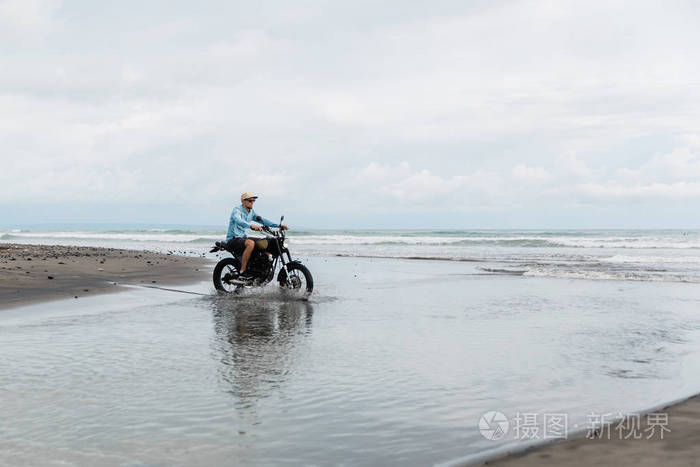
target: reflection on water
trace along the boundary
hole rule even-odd
[[[237,406],[250,409],[258,399],[269,396],[272,390],[281,385],[293,370],[298,349],[312,329],[313,305],[306,301],[272,301],[266,298],[233,299],[225,296],[212,299],[213,320],[216,338],[214,358],[220,362],[219,374],[225,390],[235,396]]]
[[[549,279],[465,274],[465,263],[427,263],[417,270],[415,262],[328,258],[310,265],[320,280],[314,302],[289,301],[269,290],[238,297],[210,295],[197,299],[146,289],[83,301],[0,315],[0,465],[284,465],[345,463],[351,465],[426,465],[488,450],[514,440],[485,440],[475,425],[484,412],[497,409],[510,417],[517,413],[568,413],[570,424],[585,422],[587,414],[643,409],[700,388],[700,319],[697,313],[700,291],[695,285],[565,281]]]

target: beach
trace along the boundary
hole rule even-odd
[[[696,399],[669,409],[665,440],[640,440],[628,445],[581,439],[590,414],[643,414],[697,394],[700,387],[700,291],[697,286],[696,239],[671,240],[656,233],[437,233],[313,232],[290,239],[291,250],[314,275],[315,290],[309,301],[289,301],[274,284],[236,296],[216,294],[209,275],[213,264],[226,254],[207,254],[212,239],[199,232],[20,232],[6,233],[14,243],[0,243],[7,280],[26,281],[24,291],[57,281],[63,267],[75,266],[73,288],[15,296],[0,309],[0,351],[6,363],[0,368],[0,465],[42,465],[52,462],[106,466],[130,464],[221,465],[235,461],[243,465],[353,464],[454,465],[496,462],[568,465],[562,461],[622,465],[630,459],[678,459],[681,466],[692,452]],[[518,436],[514,423],[521,414],[533,415],[533,428],[544,429],[544,416],[566,413],[570,439],[502,458],[547,440]],[[504,414],[511,426],[505,437],[492,438],[480,428],[481,417],[492,410]],[[117,288],[124,293],[98,293]]]
[[[700,465],[700,249],[700,1],[351,1],[251,2],[0,0],[1,78],[0,123],[0,466],[180,467],[201,466],[299,466],[638,465]],[[610,440],[595,433],[612,428]]]
[[[607,429],[601,430],[595,438],[587,437],[588,433],[567,441],[548,444],[506,457],[485,462],[485,465],[501,467],[557,466],[568,467],[584,467],[593,465],[630,467],[635,466],[649,467],[661,465],[675,467],[700,466],[700,448],[697,443],[700,436],[700,396],[696,396],[667,408],[661,408],[652,413],[663,414],[655,421],[669,421],[663,424],[663,438],[661,434],[661,424],[655,427],[649,426],[649,414],[643,414],[639,419],[641,423],[637,427],[636,422],[622,424],[627,426],[627,430],[616,430],[617,422]]]
[[[93,294],[124,290],[119,285],[172,285],[195,282],[205,277],[211,262],[203,258],[112,248],[22,244],[0,244],[0,309],[54,299],[83,297]]]

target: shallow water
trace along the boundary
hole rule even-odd
[[[41,305],[0,312],[0,464],[42,464],[65,462],[94,465],[345,464],[377,465],[383,463],[418,465],[446,462],[516,442],[511,435],[499,441],[485,440],[476,427],[481,414],[495,409],[512,418],[516,412],[568,413],[570,429],[585,423],[586,414],[638,410],[700,391],[700,288],[696,284],[582,280],[486,274],[471,263],[385,259],[312,257],[306,261],[314,274],[317,289],[310,302],[286,301],[273,290],[249,293],[239,298],[214,296],[208,283],[185,289],[206,294],[197,296],[141,288],[125,293]]]

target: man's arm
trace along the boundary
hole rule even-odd
[[[240,210],[236,209],[232,212],[231,217],[231,222],[245,229],[251,228],[251,224],[243,218],[243,216]]]
[[[269,227],[273,227],[275,228],[279,227],[279,225],[263,217],[258,215],[253,210],[253,219],[255,219],[255,221],[260,223],[265,226]]]

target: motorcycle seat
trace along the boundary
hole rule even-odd
[[[227,242],[223,241],[216,241],[214,246],[210,251],[210,253],[214,253],[222,250],[231,251],[228,247],[228,246]]]

